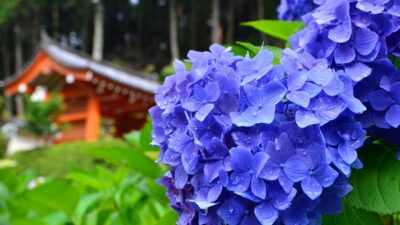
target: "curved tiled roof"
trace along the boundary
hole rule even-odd
[[[46,34],[42,34],[42,42],[39,50],[41,50],[45,52],[53,59],[64,66],[72,69],[85,70],[91,71],[95,74],[119,83],[153,94],[160,84],[150,75],[146,75],[140,72],[118,68],[104,61],[95,61],[88,56],[82,53],[72,49],[62,47],[57,43],[49,38]],[[20,72],[4,81],[4,85],[11,83],[20,76],[24,72]]]

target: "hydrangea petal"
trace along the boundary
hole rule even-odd
[[[374,32],[370,30],[367,28],[361,28],[356,31],[355,35],[354,46],[358,53],[362,55],[367,55],[371,53],[374,50],[378,40],[378,35]]]
[[[183,167],[184,166],[178,166],[175,171],[175,184],[178,189],[182,189],[186,184],[188,180],[188,175],[185,171]]]
[[[323,187],[330,187],[334,182],[339,175],[339,173],[334,169],[330,166],[325,164],[321,164],[318,169],[315,171],[314,176]]]
[[[319,94],[321,92],[322,88],[322,87],[311,82],[306,82],[305,85],[299,90],[307,92],[309,94],[310,98],[312,98]]]
[[[282,169],[281,168],[279,165],[270,160],[266,163],[266,165],[261,172],[259,176],[264,179],[272,181],[275,180],[277,180],[279,177]]]
[[[308,93],[304,91],[295,91],[288,93],[286,96],[288,100],[299,105],[303,107],[308,107],[308,106],[310,102],[310,97]]]
[[[360,81],[371,74],[372,69],[370,67],[363,63],[359,62],[355,62],[355,63],[348,65],[345,66],[345,70],[347,74],[349,74],[352,80],[357,82]]]
[[[207,201],[210,202],[215,202],[219,197],[223,189],[223,186],[221,185],[216,185],[212,187],[211,188],[208,193],[207,197]]]
[[[398,105],[400,102],[400,82],[398,82],[394,83],[391,87],[391,95],[395,103],[396,102]]]
[[[267,153],[263,152],[259,152],[255,154],[254,159],[253,170],[255,177],[258,177],[261,172],[265,166],[269,158],[269,155]]]
[[[292,191],[293,185],[294,183],[289,179],[285,173],[280,173],[279,178],[278,180],[280,185],[286,193],[290,193],[291,189]]]
[[[346,64],[351,62],[356,58],[356,54],[355,49],[347,45],[343,44],[344,45],[340,45],[335,49],[334,54],[334,58],[336,63],[339,64]]]
[[[214,82],[207,84],[204,89],[206,97],[206,100],[209,102],[213,102],[217,100],[220,96],[220,89],[218,83]]]
[[[396,128],[400,125],[400,105],[396,104],[393,104],[386,113],[385,115],[385,119],[388,124],[393,127]]]
[[[301,186],[304,192],[309,198],[313,200],[317,198],[321,195],[322,191],[322,187],[320,184],[314,177],[310,176],[301,181]]]
[[[193,112],[197,111],[202,105],[198,100],[193,97],[192,97],[188,99],[182,103],[182,107],[187,110]]]
[[[235,192],[239,192],[242,193],[247,191],[250,185],[251,181],[251,175],[250,177],[248,173],[237,173],[235,172],[231,174],[230,179],[228,186],[228,189]]]
[[[373,108],[378,111],[382,111],[386,109],[392,104],[392,100],[389,92],[382,90],[376,90],[371,93],[368,98]]]
[[[308,75],[308,78],[318,85],[322,85],[323,86],[327,85],[331,82],[334,77],[334,73],[333,72],[329,70],[324,68],[320,68],[316,67],[309,71],[307,75]]]
[[[196,119],[202,122],[202,121],[206,120],[205,119],[210,113],[214,108],[214,104],[206,104],[204,105],[200,108],[198,110],[195,115]]]
[[[253,179],[251,181],[251,190],[254,195],[262,199],[265,199],[266,195],[266,185],[264,180],[257,178],[253,177]]]
[[[272,81],[270,82],[262,88],[263,100],[264,103],[267,103],[275,105],[276,104],[281,101],[284,96],[285,95],[287,90],[286,88],[281,82],[277,81]]]
[[[306,73],[298,72],[291,72],[293,73],[288,73],[287,76],[288,89],[292,91],[299,90],[304,85],[307,80],[307,75]]]
[[[346,144],[340,144],[338,148],[338,152],[340,157],[347,163],[350,164],[354,162],[357,158],[357,152],[349,146]]]
[[[342,92],[344,88],[344,85],[342,81],[336,76],[334,76],[334,77],[329,84],[325,85],[323,89],[326,94],[330,96],[335,96]]]
[[[357,113],[361,113],[365,111],[366,109],[366,107],[362,104],[360,100],[356,98],[347,98],[346,101],[348,105],[348,107],[352,112]]]
[[[240,202],[234,199],[230,199],[226,201],[218,208],[217,213],[220,218],[227,224],[233,224],[231,225],[239,224],[241,220],[245,213],[246,209]]]
[[[255,207],[254,212],[257,218],[261,223],[263,225],[273,225],[276,220],[277,220],[279,213],[270,203],[266,202],[265,202]]]
[[[329,30],[328,37],[333,41],[338,43],[342,43],[347,42],[350,38],[352,33],[351,22],[346,20],[342,23]]]
[[[319,123],[320,121],[315,115],[314,113],[307,111],[301,110],[297,110],[295,116],[297,125],[301,128],[302,128],[306,127],[310,125]]]
[[[231,162],[232,168],[234,171],[241,172],[249,172],[251,169],[254,162],[253,157],[253,155],[248,151],[244,149],[239,147],[235,147],[230,150],[231,158]]]
[[[291,158],[293,159],[289,159],[284,165],[283,169],[286,174],[291,181],[294,182],[298,182],[304,179],[308,174],[309,173],[309,169],[303,160],[296,158]]]

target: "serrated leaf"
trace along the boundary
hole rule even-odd
[[[75,210],[73,217],[74,224],[79,225],[81,225],[83,221],[85,214],[91,206],[95,204],[96,202],[100,201],[103,196],[103,193],[99,192],[95,192],[95,193],[88,194],[81,196],[78,204]]]
[[[350,204],[369,211],[387,214],[392,214],[400,211],[400,192],[399,188],[400,176],[400,163],[396,158],[396,153],[387,147],[380,143],[376,143],[361,151],[360,158],[365,166],[360,170],[354,170],[349,182],[354,188],[352,193],[347,197]]]
[[[132,131],[124,136],[125,140],[132,145],[137,149],[139,149],[143,151],[156,151],[157,149],[150,144],[152,140],[151,136],[152,128],[151,120],[149,117],[144,127],[139,131]]]
[[[175,224],[178,218],[177,214],[176,214],[171,208],[168,212],[163,215],[157,223],[157,224],[162,225],[171,225]]]
[[[287,21],[271,20],[259,20],[257,21],[252,21],[241,23],[241,25],[245,26],[249,26],[258,30],[264,33],[279,39],[286,41],[288,41],[290,36],[291,36],[303,28],[304,28],[304,23],[302,22]]]
[[[87,186],[93,188],[97,190],[106,190],[112,188],[113,184],[111,179],[105,180],[106,179],[101,179],[96,173],[92,172],[72,172],[64,176],[68,179],[70,179],[78,182],[82,185]]]
[[[78,191],[67,182],[56,180],[58,181],[49,182],[39,186],[36,188],[27,192],[26,197],[30,200],[39,205],[43,205],[52,209],[56,211],[60,210],[64,212],[68,215],[72,215],[73,212],[77,204],[79,199],[79,195]]]
[[[239,56],[245,56],[247,54],[248,50],[245,48],[237,44],[233,44],[235,45],[229,46],[231,47],[231,51],[234,55]]]
[[[345,200],[343,204],[342,214],[336,216],[330,215],[324,216],[323,221],[323,225],[383,225],[380,215],[377,213],[372,212],[368,212],[364,210],[355,208],[356,207],[352,206]]]
[[[251,57],[254,57],[260,51],[261,47],[253,45],[253,44],[245,42],[241,42],[239,40],[236,44],[248,50]],[[266,45],[267,46],[262,46],[272,52],[274,57],[273,64],[275,65],[280,64],[280,60],[282,57],[282,49],[279,48],[274,46],[270,46]]]
[[[112,163],[117,165],[124,164],[134,171],[138,172],[146,177],[155,179],[161,176],[161,170],[155,162],[144,154],[143,152],[139,151],[132,150],[130,146],[126,146],[112,147],[111,148],[107,147],[102,148],[101,146],[87,150],[88,153],[93,156],[104,160],[107,162]]]

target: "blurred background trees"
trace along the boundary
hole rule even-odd
[[[232,40],[248,41],[261,44],[259,33],[246,27],[240,27],[240,22],[263,18],[270,19],[275,19],[278,0],[165,0],[11,0],[0,0],[0,80],[11,75],[30,59],[38,45],[40,40],[40,31],[45,30],[50,36],[64,44],[90,54],[96,59],[105,59],[114,63],[148,72],[158,72],[174,58],[180,57],[184,58],[185,54],[189,49],[204,50],[213,42],[218,42],[223,44],[232,43]]]

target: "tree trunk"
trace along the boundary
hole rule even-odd
[[[96,4],[94,19],[94,26],[93,43],[92,56],[94,60],[102,60],[103,58],[104,35],[104,29],[103,25],[104,17],[104,7],[102,2],[100,2]]]
[[[198,0],[191,0],[190,5],[190,23],[189,30],[190,44],[190,48],[192,49],[196,49],[197,45],[197,25],[196,27],[197,21],[197,16],[196,14],[197,4],[196,4]]]
[[[264,19],[264,0],[257,0],[257,16],[258,20],[260,20]],[[262,33],[260,33],[260,39],[261,39],[263,43],[267,42],[267,40],[266,36]]]
[[[177,30],[177,25],[176,6],[176,1],[174,0],[169,0],[169,17],[170,41],[170,45],[171,55],[172,59],[178,59],[179,57],[178,37]]]
[[[212,0],[212,35],[211,39],[213,43],[222,43],[222,28],[220,23],[220,19],[219,2],[221,1],[217,0]]]
[[[40,20],[39,22],[40,14],[40,10],[38,5],[34,5],[32,9],[33,10],[32,27],[33,28],[31,32],[32,32],[31,45],[31,49],[33,53],[36,49],[40,40]]]
[[[15,42],[15,71],[17,71],[22,68],[23,62],[23,56],[22,45],[21,32],[21,28],[18,22],[16,22],[13,27]]]
[[[58,6],[56,2],[57,1],[53,1],[52,10],[51,15],[52,13],[52,19],[51,23],[52,29],[52,36],[54,39],[58,39],[59,35],[58,33],[59,21],[59,17]]]
[[[89,19],[91,17],[86,14],[88,13],[83,13],[82,23],[80,28],[80,32],[82,43],[82,49],[84,52],[88,52],[89,46],[89,37],[88,39],[89,33]],[[86,5],[85,8],[87,8]]]
[[[24,116],[25,112],[24,108],[24,104],[23,99],[21,94],[17,94],[15,97],[16,110],[17,116],[18,118],[22,119]]]
[[[4,79],[11,75],[10,66],[10,58],[8,46],[9,41],[5,31],[2,28],[2,37],[3,41],[2,48],[2,55],[3,71],[3,75],[2,79]]]
[[[235,2],[236,1],[232,0],[229,3],[228,7],[227,25],[227,30],[226,39],[228,44],[233,44],[234,34],[234,25],[235,27],[234,21],[235,21],[234,17],[235,13]]]

